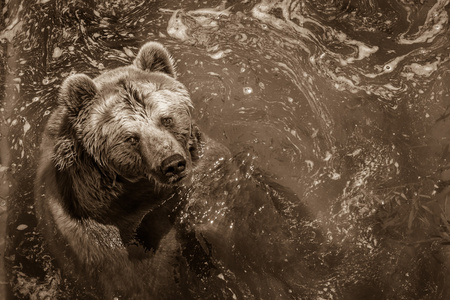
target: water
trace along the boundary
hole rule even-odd
[[[6,271],[0,275],[0,283],[9,298],[40,298],[71,295],[71,285],[60,273],[36,230],[32,191],[41,134],[50,113],[56,106],[55,96],[62,80],[70,74],[83,73],[93,77],[103,70],[130,63],[143,42],[152,40],[165,44],[176,60],[179,78],[190,90],[195,107],[195,119],[204,132],[230,149],[240,170],[225,169],[201,178],[210,189],[207,203],[191,200],[205,192],[197,188],[185,197],[192,204],[184,210],[179,222],[197,224],[199,243],[211,247],[209,254],[215,268],[205,279],[210,288],[202,295],[201,284],[197,287],[199,297],[285,299],[447,299],[450,295],[449,271],[450,259],[449,149],[448,110],[450,103],[450,56],[449,25],[450,1],[337,0],[333,1],[187,1],[171,3],[167,1],[58,1],[40,0],[35,4],[25,1],[4,1],[1,20],[2,58],[1,146],[0,229],[6,231],[6,239],[0,238],[0,248]],[[221,178],[221,184],[214,185],[213,176]],[[279,194],[270,194],[275,186]],[[303,213],[308,208],[311,218]]]

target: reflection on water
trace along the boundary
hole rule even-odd
[[[177,62],[179,78],[190,90],[196,108],[195,117],[205,132],[228,147],[234,155],[250,154],[241,167],[263,170],[270,180],[260,179],[263,184],[278,184],[292,190],[315,216],[310,222],[299,217],[304,205],[286,194],[275,199],[290,199],[280,214],[266,205],[265,194],[248,195],[252,183],[240,186],[232,180],[245,175],[223,174],[224,183],[208,195],[213,203],[195,203],[185,210],[182,220],[196,219],[204,241],[215,247],[212,255],[224,284],[210,287],[209,294],[227,297],[275,297],[275,291],[289,298],[337,299],[447,299],[450,295],[449,271],[450,263],[450,205],[447,198],[450,187],[449,155],[450,57],[449,24],[450,0],[419,1],[389,0],[287,1],[185,1],[181,4],[164,1],[96,1],[40,0],[35,4],[25,1],[6,2],[1,21],[2,56],[1,151],[0,221],[8,214],[6,248],[3,254],[3,236],[0,242],[8,277],[0,282],[10,297],[25,298],[70,294],[70,287],[51,260],[35,227],[32,189],[39,143],[44,124],[55,105],[55,94],[62,80],[70,74],[81,73],[96,77],[102,70],[128,64],[145,41],[155,40],[167,45]],[[238,199],[251,199],[247,204]],[[202,194],[201,189],[190,196]]]

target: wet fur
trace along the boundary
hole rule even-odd
[[[109,71],[94,79],[84,75],[74,75],[66,79],[62,85],[58,101],[59,105],[49,120],[41,147],[41,156],[35,188],[37,213],[41,229],[52,252],[65,273],[82,287],[90,287],[83,297],[104,298],[122,297],[128,299],[174,298],[182,296],[177,288],[177,264],[180,268],[180,246],[175,231],[172,227],[173,217],[179,204],[177,186],[161,178],[158,169],[162,160],[170,154],[181,154],[187,160],[186,173],[190,173],[194,167],[201,167],[209,162],[202,162],[202,157],[211,147],[192,121],[190,111],[192,106],[188,93],[182,84],[176,81],[172,59],[163,46],[156,43],[148,43],[142,47],[133,65]],[[162,125],[160,121],[163,116],[168,116],[174,120],[170,127]]]

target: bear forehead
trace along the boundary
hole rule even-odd
[[[102,95],[98,101],[92,105],[93,114],[109,114],[120,118],[121,115],[135,116],[139,115],[148,117],[154,115],[169,115],[189,113],[191,106],[190,99],[179,93],[168,90],[155,90],[146,87],[134,82],[132,83],[128,82],[126,86],[120,90]]]
[[[151,72],[143,71],[132,66],[128,66],[108,71],[93,80],[99,91],[100,105],[111,105],[115,102],[118,104],[138,105],[150,108],[154,106],[169,105],[174,107],[179,106],[185,109],[186,107],[191,108],[192,104],[189,94],[184,85],[175,79],[163,73],[157,72]],[[117,101],[110,101],[114,99]]]
[[[105,73],[94,79],[94,81],[98,89],[98,94],[96,100],[91,104],[90,115],[90,119],[98,124],[104,124],[111,120],[130,119],[145,119],[149,117],[155,117],[174,116],[179,120],[189,118],[192,107],[192,103],[189,94],[183,85],[176,80],[162,73],[157,72],[151,73],[142,71],[132,67],[123,67]]]

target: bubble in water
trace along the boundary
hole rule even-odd
[[[313,171],[314,166],[314,162],[311,160],[305,160],[306,165],[307,165],[308,171],[309,173],[312,169]]]
[[[341,177],[342,176],[338,173],[333,171],[329,174],[329,177],[333,180],[339,180]]]
[[[132,57],[134,57],[135,56],[132,50],[127,47],[123,47],[123,50],[127,56]]]
[[[388,64],[384,66],[384,70],[387,72],[389,72],[393,70],[393,67],[390,65]]]
[[[28,225],[24,224],[21,224],[17,226],[17,230],[22,231],[28,228]]]
[[[219,59],[224,57],[225,52],[220,50],[221,51],[216,52],[218,53],[210,54],[209,56],[214,59]]]
[[[254,90],[250,87],[244,87],[243,89],[243,93],[246,95],[251,94],[253,91]]]
[[[55,47],[52,55],[53,58],[57,58],[61,56],[62,55],[62,51],[59,47]]]
[[[24,136],[27,132],[31,127],[31,126],[28,121],[26,121],[23,128],[24,130]]]

